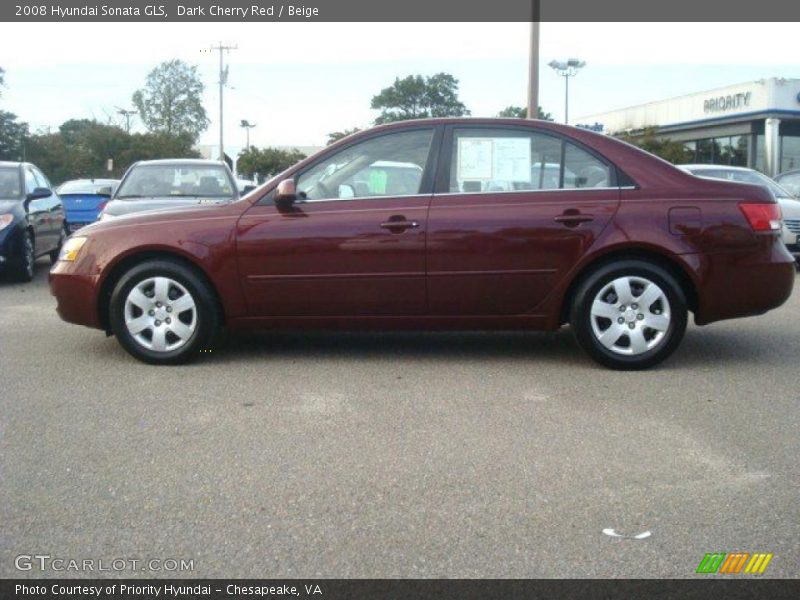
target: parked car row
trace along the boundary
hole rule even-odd
[[[66,321],[107,331],[134,357],[156,365],[187,362],[209,347],[218,328],[368,328],[553,330],[568,322],[583,350],[603,365],[623,369],[645,368],[661,362],[679,346],[691,311],[697,324],[764,313],[785,303],[795,283],[794,261],[781,238],[781,206],[767,186],[696,177],[613,137],[554,123],[513,119],[433,119],[390,124],[355,134],[309,157],[240,199],[231,173],[216,162],[156,161],[134,165],[117,188],[98,221],[69,237],[49,276],[59,315]]]

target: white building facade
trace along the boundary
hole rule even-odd
[[[599,114],[585,116],[574,120],[572,124],[611,134],[639,131],[654,127],[658,136],[683,143],[687,151],[687,162],[736,165],[754,168],[772,176],[788,170],[800,168],[800,79],[768,78],[649,103]]]

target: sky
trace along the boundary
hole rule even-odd
[[[0,106],[28,122],[33,131],[54,129],[69,118],[120,119],[117,108],[131,108],[131,94],[143,85],[148,72],[160,62],[177,58],[196,65],[205,87],[204,104],[212,123],[199,142],[216,145],[219,135],[218,54],[208,48],[218,42],[239,47],[224,56],[230,73],[225,95],[225,147],[229,154],[245,144],[245,131],[238,125],[243,118],[257,125],[251,132],[251,145],[323,146],[330,131],[369,126],[378,113],[370,108],[370,99],[400,76],[449,72],[459,80],[460,98],[475,116],[494,116],[507,105],[526,105],[530,25],[523,23],[16,23],[0,23],[0,65],[7,73]],[[800,77],[800,55],[796,52],[796,23],[542,23],[540,41],[540,105],[560,122],[564,116],[564,81],[546,63],[577,56],[587,65],[570,83],[570,118],[576,117],[766,77]],[[143,132],[142,123],[134,116],[132,129]]]

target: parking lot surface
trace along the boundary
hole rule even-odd
[[[567,328],[557,333],[342,334],[328,333],[226,335],[201,361],[186,367],[151,367],[135,361],[101,332],[62,323],[46,285],[47,264],[40,261],[33,284],[0,284],[0,577],[95,576],[103,573],[17,571],[13,559],[22,553],[79,559],[192,559],[193,572],[121,572],[120,576],[283,577],[692,577],[705,552],[774,552],[765,577],[795,577],[800,560],[800,368],[800,293],[766,316],[689,328],[684,344],[664,365],[648,372],[622,373],[599,368],[581,353]],[[640,540],[607,536],[608,527],[623,535],[651,534]]]

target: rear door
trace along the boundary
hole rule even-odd
[[[431,314],[452,315],[513,315],[533,312],[553,287],[579,260],[606,226],[618,206],[620,195],[613,166],[587,148],[556,135],[530,127],[449,126],[446,131],[440,161],[442,165],[431,204],[428,222],[428,284]]]

